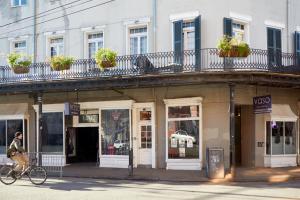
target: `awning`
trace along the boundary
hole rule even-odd
[[[298,118],[296,114],[295,115],[288,104],[272,104],[272,112],[268,114],[266,114],[266,117],[268,121],[297,121]]]
[[[26,103],[21,103],[17,104],[0,104],[0,116],[7,115],[24,115],[28,113],[28,104]]]

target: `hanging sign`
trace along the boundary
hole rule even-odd
[[[76,104],[68,102],[66,102],[64,106],[65,115],[80,115],[80,104]]]
[[[267,113],[271,113],[272,111],[272,102],[271,95],[267,95],[265,96],[261,96],[253,97],[253,103],[254,113],[256,114]]]

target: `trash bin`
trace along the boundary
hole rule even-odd
[[[223,179],[225,175],[224,162],[224,149],[222,148],[207,148],[206,150],[206,154],[207,176],[212,179]]]

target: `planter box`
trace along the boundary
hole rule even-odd
[[[219,50],[218,54],[220,58],[221,57],[227,57],[244,58],[248,57],[249,53],[249,52],[240,53],[238,50],[238,47],[233,47],[231,50],[227,51]]]
[[[13,70],[15,74],[22,74],[29,73],[29,67],[23,66],[15,66],[11,68],[13,69],[11,70]]]
[[[52,70],[55,71],[69,70],[71,68],[71,64],[69,65],[51,65]]]

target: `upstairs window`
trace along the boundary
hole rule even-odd
[[[245,41],[246,43],[245,30],[245,25],[237,22],[233,22],[232,25],[233,33],[233,37],[237,38],[240,41]]]
[[[129,30],[130,36],[130,53],[131,55],[138,54],[143,54],[147,53],[147,27],[142,27],[138,28],[133,28]]]
[[[98,33],[88,34],[88,54],[89,58],[94,58],[95,56],[96,51],[101,48],[103,48],[104,44],[103,46],[103,33],[101,32],[102,33]]]
[[[26,53],[27,49],[26,41],[15,41],[17,42],[13,42],[13,47],[12,51],[18,53]]]
[[[50,51],[51,51],[50,53],[51,57],[61,55],[65,54],[64,53],[64,43],[63,38],[52,38],[54,39],[50,39]]]
[[[23,6],[27,5],[27,0],[12,0],[12,7]]]

